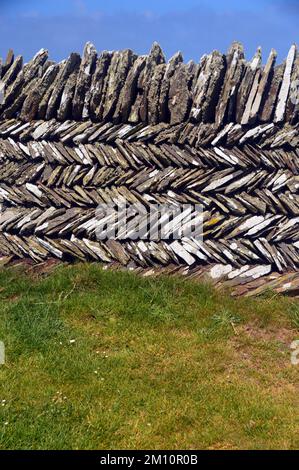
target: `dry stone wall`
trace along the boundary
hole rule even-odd
[[[87,43],[82,56],[73,52],[67,60],[57,63],[50,61],[46,50],[40,50],[27,65],[10,51],[0,66],[1,87],[0,122],[0,254],[6,258],[30,258],[37,263],[48,258],[91,260],[141,268],[176,266],[193,271],[210,266],[213,277],[251,280],[270,273],[299,269],[299,149],[299,101],[298,97],[299,59],[297,47],[293,45],[284,64],[276,65],[276,52],[272,50],[264,66],[259,48],[251,61],[247,63],[241,44],[234,43],[226,55],[216,51],[202,57],[199,63],[184,63],[181,53],[175,54],[167,63],[159,45],[155,43],[148,55],[138,56],[130,50],[98,53],[92,44]],[[203,240],[96,240],[96,208],[99,204],[115,202],[119,197],[131,202],[140,202],[147,208],[149,203],[164,203],[201,204],[204,212]]]

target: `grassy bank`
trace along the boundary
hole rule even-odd
[[[6,363],[0,367],[0,449],[7,449],[134,449],[138,448],[159,449],[222,449],[299,448],[299,367],[290,363],[290,343],[299,337],[299,301],[269,294],[262,299],[232,299],[228,294],[216,292],[212,287],[177,278],[145,279],[129,273],[106,271],[93,264],[79,264],[75,266],[57,268],[47,277],[32,277],[17,269],[0,271],[0,340],[4,341],[6,349]]]

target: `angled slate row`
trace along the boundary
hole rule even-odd
[[[202,123],[196,124],[188,122],[175,125],[164,123],[149,125],[142,123],[136,125],[105,123],[96,124],[91,121],[78,122],[68,120],[62,123],[54,119],[47,121],[40,120],[24,123],[18,119],[0,120],[0,138],[10,138],[20,142],[48,140],[61,142],[62,144],[77,145],[81,143],[92,144],[100,142],[110,144],[116,143],[117,141],[149,143],[160,144],[164,143],[199,148],[215,147],[221,145],[228,147],[237,146],[242,147],[249,144],[257,145],[263,149],[292,148],[297,148],[299,141],[299,124],[294,125],[286,124],[282,126],[273,123],[260,125],[252,127],[231,123],[218,130],[215,124],[206,124]]]

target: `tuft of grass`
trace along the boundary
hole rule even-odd
[[[230,335],[231,331],[236,331],[236,327],[241,321],[241,317],[238,315],[226,309],[221,309],[220,311],[211,316],[208,320],[208,326],[204,327],[199,330],[200,335],[204,338],[213,339],[218,339],[219,335],[225,336]]]
[[[295,304],[295,306],[294,304],[290,310],[290,314],[289,312],[291,323],[292,325],[299,330],[299,305]]]
[[[0,367],[0,449],[295,449],[299,447],[299,419],[298,368],[290,363],[290,343],[299,337],[298,300],[270,295],[257,299],[234,299],[227,293],[215,291],[210,284],[200,284],[184,278],[143,278],[128,272],[105,271],[97,264],[81,264],[58,267],[49,276],[35,277],[19,268],[0,269],[0,340],[4,341],[6,349],[6,363]]]

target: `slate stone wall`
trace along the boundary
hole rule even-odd
[[[175,54],[167,63],[159,45],[155,43],[147,56],[138,56],[129,50],[97,53],[92,44],[87,43],[82,56],[73,52],[67,60],[57,63],[50,61],[46,50],[41,50],[27,65],[10,51],[0,67],[1,84],[0,125],[0,253],[3,257],[30,258],[38,262],[53,256],[62,259],[89,259],[107,263],[117,262],[129,267],[170,266],[185,266],[189,269],[218,264],[229,277],[257,277],[275,271],[297,270],[299,265],[299,198],[298,128],[299,104],[297,93],[299,74],[299,58],[296,46],[292,45],[285,63],[276,66],[276,53],[272,50],[264,66],[259,48],[252,61],[247,62],[241,45],[235,42],[226,55],[216,51],[202,57],[199,63],[184,63],[180,53]],[[146,208],[150,202],[202,204],[204,212],[204,243],[192,239],[151,241],[137,240],[96,240],[96,206],[115,201],[121,197],[130,202],[141,202]]]

